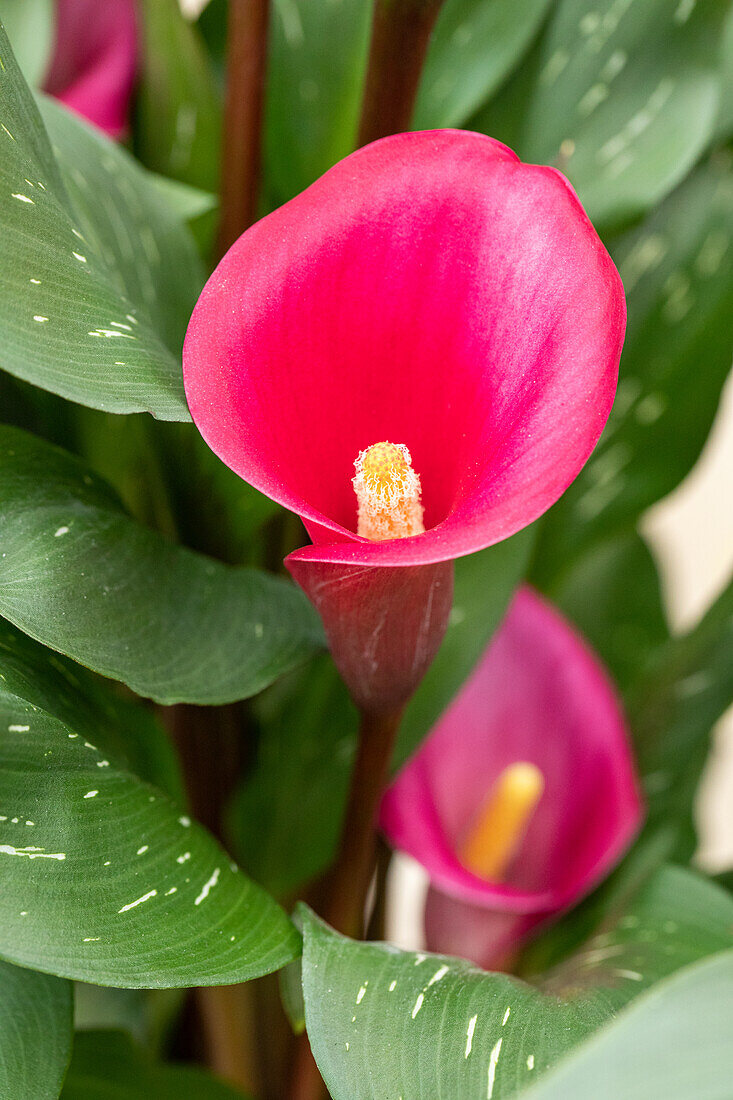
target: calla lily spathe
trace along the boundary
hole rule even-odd
[[[137,32],[134,0],[56,0],[56,34],[51,62],[45,83],[45,89],[70,108],[100,128],[113,138],[120,138],[126,129],[137,61]]]
[[[302,517],[313,544],[291,554],[285,563],[321,612],[336,660],[347,680],[367,651],[380,686],[364,682],[356,691],[384,706],[408,697],[407,682],[387,684],[397,651],[423,646],[411,674],[434,655],[449,611],[453,559],[507,538],[541,515],[574,479],[593,449],[612,407],[625,325],[625,304],[620,278],[571,187],[557,170],[523,164],[506,146],[475,132],[444,130],[394,135],[359,150],[335,166],[303,193],[253,226],[234,244],[210,278],[194,310],[184,346],[184,382],[192,417],[211,448],[242,478]],[[361,452],[382,440],[408,448],[421,483],[425,531],[410,537],[373,541],[358,535],[353,463]],[[403,626],[409,616],[395,593],[385,604],[390,574],[397,589],[410,590],[405,567],[433,568],[430,609],[407,640]],[[363,632],[358,624],[378,597],[382,603]],[[344,632],[345,607],[355,609]]]
[[[533,928],[576,903],[614,866],[637,832],[643,814],[640,793],[624,718],[612,685],[596,656],[562,617],[528,587],[518,591],[506,617],[468,681],[413,758],[404,767],[382,800],[380,823],[391,845],[415,858],[427,871],[431,882],[424,914],[428,949],[463,956],[487,968],[497,968]],[[522,843],[501,881],[488,881],[469,870],[460,859],[461,845],[500,775],[520,760],[536,766],[544,778],[544,791],[532,816]]]

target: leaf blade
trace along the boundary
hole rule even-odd
[[[72,456],[17,429],[0,426],[0,509],[4,558],[0,558],[0,613],[30,636],[102,674],[125,682],[137,693],[167,704],[178,702],[221,704],[252,695],[322,647],[320,624],[306,599],[291,583],[253,569],[227,566],[172,544],[126,517],[109,487]]]

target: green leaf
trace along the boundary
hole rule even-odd
[[[154,1097],[158,1100],[234,1100],[243,1100],[243,1094],[198,1068],[155,1062],[123,1032],[109,1031],[80,1032],[75,1036],[73,1056],[60,1100],[139,1100],[143,1097]]]
[[[566,562],[545,590],[549,598],[577,627],[606,665],[619,688],[625,692],[639,679],[654,654],[668,641],[669,633],[663,606],[659,575],[653,558],[643,539],[634,531],[622,531],[592,545],[584,552]],[[538,561],[540,572],[543,563]]]
[[[262,727],[257,765],[236,796],[230,816],[230,829],[235,848],[250,874],[280,896],[323,870],[331,860],[338,839],[356,741],[358,716],[329,658],[324,656],[293,677],[291,682],[278,685],[259,702],[258,711]],[[395,768],[417,747],[469,674],[500,621],[526,567],[533,539],[533,531],[525,531],[501,544],[456,561],[455,597],[450,623],[439,654],[406,711],[394,761]]]
[[[733,134],[733,8],[731,8],[724,28],[722,45],[723,63],[723,78],[720,105],[716,133],[716,137],[720,139],[729,139]]]
[[[261,565],[266,559],[269,541],[262,527],[281,510],[277,504],[245,482],[231,470],[209,449],[196,429],[189,425],[169,425],[153,424],[166,482],[181,538],[187,546],[234,564]],[[300,524],[298,518],[281,512],[285,523]]]
[[[71,726],[85,739],[93,739],[101,750],[117,759],[141,778],[165,791],[181,808],[185,808],[185,796],[178,758],[168,737],[150,709],[139,702],[121,696],[114,686],[102,681],[74,663],[48,651],[0,619],[0,659],[7,667],[3,668],[5,688],[24,698],[32,696],[35,703],[49,709],[55,717]]]
[[[235,795],[227,820],[234,851],[249,874],[280,898],[315,876],[327,866],[336,850],[356,743],[358,715],[328,655],[323,655],[273,688],[255,705],[262,725],[256,766]]]
[[[219,151],[222,122],[221,97],[205,48],[195,26],[185,19],[176,0],[141,0],[142,54],[134,135],[135,151],[145,165],[157,172],[209,192],[218,192]]]
[[[139,778],[112,746],[103,729],[90,741],[88,713],[81,707],[78,721],[73,720],[67,669],[54,666],[54,656],[5,627],[0,643],[0,728],[6,730],[0,743],[0,857],[3,869],[3,890],[0,896],[0,954],[11,961],[62,976],[105,985],[148,988],[231,983],[275,970],[296,955],[298,935],[278,905],[239,871],[215,840],[159,789]]]
[[[165,200],[167,205],[181,220],[189,222],[204,214],[208,213],[216,209],[218,202],[217,196],[209,192],[188,185],[162,175],[151,174],[151,180]]]
[[[252,569],[229,567],[172,544],[127,517],[109,487],[72,456],[15,428],[0,428],[0,516],[2,520],[2,555],[0,559],[0,613],[24,632],[102,674],[123,681],[137,693],[163,702],[226,703],[254,694],[322,646],[321,626],[307,599],[289,582]]]
[[[730,1041],[730,1023],[733,1016],[733,952],[727,951],[685,969],[641,997],[620,1016],[572,1054],[534,1088],[520,1094],[525,1100],[604,1100],[710,1100],[724,1100],[729,1095],[733,1072],[733,1045]]]
[[[204,282],[204,272],[191,235],[184,224],[189,212],[182,213],[160,190],[160,178],[145,172],[127,152],[52,99],[41,97],[39,106],[68,194],[81,219],[81,229],[92,250],[104,259],[121,294],[127,296],[146,313],[169,349],[179,358],[189,317]]]
[[[420,85],[413,123],[415,129],[460,126],[485,102],[517,63],[538,30],[549,5],[549,0],[467,0],[447,0],[442,9],[432,36]]]
[[[525,160],[561,164],[594,222],[614,225],[639,215],[664,198],[688,173],[711,139],[715,126],[721,86],[720,37],[729,6],[727,0],[671,3],[667,0],[619,0],[605,7],[594,0],[560,0],[543,40],[538,69],[525,117],[520,153]]]
[[[265,125],[265,145],[266,189],[273,205],[278,205],[298,193],[354,148],[371,22],[372,3],[364,0],[342,0],[337,4],[324,0],[310,0],[305,5],[294,0],[275,0],[272,12]]]
[[[733,182],[725,160],[701,166],[640,228],[622,237],[612,251],[624,280],[628,301],[628,326],[615,405],[602,439],[583,471],[543,522],[536,558],[535,578],[543,586],[593,541],[634,525],[643,511],[675,487],[696,461],[711,427],[733,355],[733,334],[729,321],[733,306]]]
[[[53,0],[0,0],[0,20],[4,26],[19,66],[27,82],[35,87],[40,85],[47,71],[51,56],[54,36],[54,7]]]
[[[303,907],[304,931],[303,979],[307,1028],[316,1061],[335,1100],[365,1100],[389,1095],[407,1100],[479,1100],[504,1098],[526,1086],[650,984],[709,954],[730,948],[733,941],[733,899],[688,871],[670,868],[659,874],[624,912],[613,914],[606,927],[566,963],[544,977],[538,988],[506,975],[483,972],[458,959],[402,952],[383,944],[358,944],[335,934]]]
[[[629,703],[629,718],[633,733],[639,767],[644,780],[648,809],[648,829],[671,829],[679,834],[675,855],[678,859],[689,859],[695,847],[695,833],[692,822],[692,805],[702,769],[708,754],[712,727],[733,701],[733,663],[730,658],[733,647],[733,584],[733,580],[690,634],[672,640],[660,650],[646,676],[637,683]]]
[[[49,976],[0,962],[0,1095],[11,1100],[54,1100],[58,1096],[71,1053],[72,1033],[72,997],[70,983]]]
[[[201,273],[187,227],[170,214],[156,187],[126,153],[57,106],[43,106],[61,160],[57,163],[40,116],[0,26],[0,323],[3,330],[2,367],[9,372],[79,403],[118,412],[149,411],[164,419],[189,420],[183,391],[179,350],[165,343],[179,327],[200,286]]]

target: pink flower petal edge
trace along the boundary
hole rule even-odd
[[[54,50],[45,84],[47,90],[67,106],[100,128],[113,138],[121,137],[126,129],[137,64],[137,26],[134,0],[57,0],[56,9],[57,20]]]
[[[315,545],[297,551],[289,560],[374,565],[421,565],[455,558],[502,540],[533,521],[553,503],[576,476],[597,441],[612,405],[625,326],[625,304],[620,278],[568,182],[554,169],[523,164],[506,146],[475,132],[445,130],[400,134],[376,142],[347,157],[297,197],[253,226],[232,247],[208,281],[191,318],[184,347],[184,382],[192,417],[212,449],[241,477],[303,518]],[[427,532],[410,538],[373,543],[356,536],[356,503],[351,483],[354,458],[367,446],[384,439],[407,445],[422,481]]]
[[[447,895],[452,904],[433,897],[428,906],[433,948],[436,928],[444,930],[437,949],[447,951],[446,932],[459,954],[461,928],[471,942],[480,934],[480,910],[518,919],[513,923],[493,917],[484,927],[488,938],[537,923],[577,902],[613,867],[636,834],[642,818],[642,804],[626,726],[616,694],[598,659],[558,612],[527,587],[517,593],[505,619],[473,673],[416,754],[409,760],[383,798],[380,825],[390,843],[422,863],[430,876],[433,894]],[[503,883],[488,883],[463,867],[455,851],[501,771],[518,760],[537,764],[545,778],[545,792],[532,819],[520,853]],[[455,917],[464,908],[463,922]]]

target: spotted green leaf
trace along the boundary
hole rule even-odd
[[[289,582],[252,569],[227,566],[175,545],[129,519],[109,487],[74,457],[15,428],[0,427],[0,613],[29,635],[100,673],[125,682],[139,694],[164,702],[224,703],[251,695],[322,647],[321,626],[304,596]]]
[[[495,90],[521,57],[536,33],[549,6],[549,0],[470,0],[447,0],[441,10],[432,36],[420,85],[413,123],[415,130],[465,125],[467,120]]]
[[[244,1100],[244,1095],[198,1067],[169,1064],[155,1061],[125,1033],[113,1031],[89,1031],[76,1033],[73,1055],[60,1100],[140,1100],[144,1097],[154,1097],[158,1100]]]
[[[67,668],[55,666],[53,654],[5,628],[0,645],[0,859],[3,887],[0,897],[0,954],[10,961],[58,975],[106,985],[151,988],[239,982],[278,968],[296,954],[298,937],[282,910],[258,887],[245,877],[213,838],[160,789],[138,777],[103,727],[93,733],[87,706],[80,707],[79,720],[74,719]]]
[[[733,1017],[733,952],[728,950],[687,968],[652,989],[566,1059],[535,1087],[521,1094],[522,1100],[617,1100],[622,1097],[626,1100],[727,1100],[733,1078],[733,1045],[730,1041],[730,1024]]]
[[[637,229],[623,236],[611,249],[627,289],[628,326],[615,405],[599,446],[575,482],[549,514],[541,530],[536,558],[536,579],[544,585],[590,543],[635,524],[640,513],[673,489],[695,463],[710,429],[733,355],[733,331],[729,322],[733,307],[733,181],[726,157],[702,166]]]
[[[157,188],[123,150],[92,132],[57,106],[43,108],[58,155],[58,163],[37,108],[14,60],[5,33],[0,25],[0,322],[3,332],[0,367],[43,388],[80,403],[117,412],[150,411],[163,419],[188,420],[180,368],[180,345],[182,319],[201,285],[201,273],[187,227],[169,211]]]
[[[669,193],[687,174],[713,136],[721,91],[720,36],[729,6],[727,0],[618,0],[601,5],[596,0],[560,0],[542,42],[522,127],[519,153],[527,160],[560,164],[569,177],[594,223],[616,224],[643,213]]]
[[[205,279],[192,237],[183,223],[191,215],[175,200],[161,192],[160,177],[144,171],[128,153],[49,97],[38,97],[38,103],[67,192],[80,217],[82,232],[95,253],[104,259],[120,293],[128,296],[149,317],[168,348],[179,358],[188,318]],[[110,339],[122,347],[127,346],[124,336]]]
[[[403,952],[384,944],[359,944],[335,934],[303,906],[304,934],[303,975],[307,1029],[316,1059],[334,1100],[373,1100],[386,1096],[412,1100],[499,1100],[528,1085],[648,986],[698,959],[733,946],[733,898],[686,870],[669,868],[658,874],[631,904],[609,916],[606,924],[581,950],[533,986],[506,975],[483,972],[456,958]]]
[[[11,1100],[54,1100],[58,1096],[71,1053],[72,1033],[72,997],[70,983],[56,978],[0,962],[0,1095]]]

